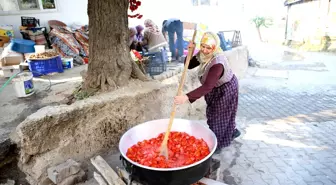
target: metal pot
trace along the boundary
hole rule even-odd
[[[175,119],[172,127],[172,131],[185,132],[197,138],[202,138],[208,145],[211,153],[203,159],[190,165],[176,168],[155,168],[142,165],[131,160],[126,155],[127,149],[138,142],[156,137],[161,133],[165,132],[168,126],[169,119],[162,119],[160,120],[155,120],[143,123],[136,126],[127,131],[121,138],[119,144],[119,148],[124,166],[134,179],[148,185],[188,185],[196,182],[204,177],[209,170],[210,166],[211,158],[217,147],[217,139],[214,133],[204,124],[192,121],[181,119]]]

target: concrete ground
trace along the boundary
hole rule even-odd
[[[17,125],[23,121],[26,117],[35,112],[39,109],[45,106],[58,104],[62,102],[66,97],[72,94],[76,87],[80,84],[81,80],[80,72],[88,66],[80,66],[69,70],[65,70],[64,73],[58,73],[43,77],[39,78],[34,78],[34,84],[36,92],[32,95],[28,97],[24,98],[19,98],[16,96],[15,91],[12,84],[7,85],[1,93],[0,91],[0,106],[2,107],[0,110],[0,142],[8,138],[11,132],[15,129]],[[0,77],[0,87],[8,80],[6,78]],[[51,85],[50,89],[47,88]]]
[[[281,62],[267,64],[262,68],[250,68],[247,77],[240,81],[240,99],[237,120],[237,127],[242,131],[242,135],[234,141],[233,145],[223,150],[221,156],[221,170],[217,175],[217,179],[231,185],[276,185],[280,184],[293,185],[327,185],[336,184],[336,139],[335,135],[336,117],[336,56],[325,54],[304,53],[302,59],[297,61],[285,60]],[[318,64],[319,69],[312,67],[312,64]]]

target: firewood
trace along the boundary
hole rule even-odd
[[[97,181],[99,185],[107,185],[107,184],[103,177],[99,174],[95,172],[94,173],[94,177],[96,181]]]
[[[126,170],[120,169],[118,166],[117,168],[118,172],[120,173],[120,177],[125,180],[128,185],[142,185],[141,183],[135,182],[134,181],[131,183],[130,184],[131,178],[130,180],[130,175]]]
[[[117,174],[108,164],[102,157],[98,155],[98,156],[91,158],[91,162],[94,166],[102,175],[105,179],[109,185],[126,185],[122,180]]]

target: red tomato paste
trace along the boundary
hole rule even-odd
[[[164,133],[162,133],[157,137],[149,140],[145,140],[134,145],[127,150],[126,156],[132,160],[140,164],[151,167],[160,168],[171,168],[184,166],[192,164],[206,157],[210,152],[209,148],[206,142],[202,139],[197,139],[193,136],[191,136],[184,132],[171,132],[169,136],[168,145],[168,161],[164,156],[160,155],[160,147],[162,143],[164,137]]]

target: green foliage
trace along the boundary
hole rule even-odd
[[[259,28],[263,27],[268,28],[268,27],[273,25],[273,20],[272,18],[268,18],[261,16],[257,16],[255,17],[251,20],[254,24],[257,27],[255,28]]]

